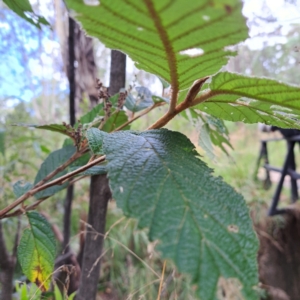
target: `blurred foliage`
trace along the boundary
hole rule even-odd
[[[231,59],[228,66],[229,70],[247,75],[263,76],[275,79],[292,84],[299,84],[299,79],[298,79],[300,63],[300,42],[299,44],[300,36],[300,24],[292,24],[287,34],[284,35],[285,43],[280,40],[274,45],[269,45],[267,39],[263,42],[264,44],[263,49],[252,50],[247,44],[245,44],[238,46],[238,51],[239,55]]]

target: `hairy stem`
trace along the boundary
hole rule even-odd
[[[65,181],[76,175],[105,160],[105,156],[102,156],[98,158],[89,163],[84,166],[77,169],[58,178],[52,181],[39,186],[33,188],[23,195],[16,200],[5,208],[0,211],[0,219],[1,219],[10,211],[17,206],[22,203],[30,197],[42,190],[58,184],[62,184]]]
[[[211,97],[215,95],[212,91],[208,91],[203,93],[197,97],[196,96],[204,83],[209,77],[205,77],[196,81],[189,91],[184,101],[175,107],[174,111],[170,112],[170,110],[163,116],[148,128],[148,130],[151,129],[156,129],[160,128],[164,126],[178,114],[186,109],[190,107],[192,107],[205,101]]]
[[[52,178],[60,172],[62,171],[77,159],[82,155],[80,152],[77,152],[73,154],[66,162],[61,165],[56,169],[50,173],[43,179],[34,186],[34,188],[37,188],[43,185]],[[0,212],[0,217],[1,215],[1,210]]]
[[[166,104],[165,102],[159,102],[161,103],[156,103],[154,104],[150,107],[144,110],[138,115],[137,115],[126,122],[114,130],[115,131],[119,131],[123,129],[125,127],[141,117],[147,114],[152,110],[155,108]]]

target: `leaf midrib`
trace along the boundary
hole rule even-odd
[[[219,104],[219,108],[225,112],[223,108],[220,105],[221,104],[225,105],[229,104],[233,104],[237,106],[235,107],[246,107],[251,110],[256,111],[260,111],[269,115],[265,117],[272,117],[276,118],[285,123],[290,123],[291,121],[293,125],[294,123],[294,121],[293,121],[289,118],[286,116],[271,114],[269,110],[265,110],[261,109],[258,107],[250,106],[246,104],[239,103],[231,101],[215,101],[211,100],[213,101],[207,101],[207,104],[215,104],[215,105]],[[269,120],[265,120],[264,116],[265,115],[258,115],[267,122]],[[246,120],[248,116],[243,112],[239,111],[245,116]],[[201,105],[205,105],[205,103]]]
[[[267,98],[264,98],[259,95],[253,95],[242,92],[239,92],[235,90],[233,91],[217,89],[215,90],[211,90],[211,98],[202,103],[214,103],[219,102],[228,103],[228,101],[224,101],[216,100],[213,99],[214,96],[223,95],[233,95],[250,98],[250,99],[257,100],[264,102],[269,103],[280,106],[281,102],[275,101],[272,100]],[[286,101],[282,101],[283,104],[284,102],[284,107],[289,108],[293,110],[296,109],[300,109],[300,107],[296,107],[292,105],[289,105],[288,102],[293,102],[297,101],[297,98],[296,98]],[[269,92],[267,93],[262,94],[264,95],[268,95],[277,94],[280,92]],[[296,91],[283,91],[279,93],[283,93],[290,92],[288,93],[293,93]],[[246,86],[243,88],[247,88]],[[240,103],[236,103],[234,104],[238,104]]]
[[[173,49],[172,45],[170,42],[167,32],[163,26],[162,22],[159,15],[155,10],[152,0],[143,0],[148,9],[150,15],[153,21],[165,50],[166,60],[168,63],[171,82],[170,82],[172,89],[172,97],[171,102],[174,102],[179,90],[179,86],[177,70],[177,65],[176,56]]]

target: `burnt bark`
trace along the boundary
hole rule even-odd
[[[69,58],[68,67],[69,93],[69,112],[70,124],[72,127],[75,123],[76,117],[75,95],[76,91],[75,64],[75,21],[69,17],[69,24],[68,47]],[[70,229],[71,216],[73,196],[74,192],[74,186],[70,185],[67,190],[64,206],[63,234],[64,235],[63,246],[64,251],[67,252],[69,251]]]
[[[98,281],[100,276],[101,258],[104,240],[106,215],[108,202],[111,198],[111,193],[106,175],[97,175],[91,177],[88,223],[86,227],[86,237],[83,258],[80,285],[76,300],[92,299],[91,300],[96,299]],[[126,66],[126,57],[123,53],[113,50],[112,49],[111,58],[110,87],[109,91],[111,95],[118,93],[120,89],[125,86]]]
[[[69,245],[71,232],[71,225],[72,205],[74,194],[74,185],[70,185],[67,189],[64,205],[63,228],[62,253],[56,260],[55,269],[61,268],[61,265],[65,267],[59,272],[55,274],[55,280],[57,285],[62,292],[66,289],[69,295],[78,289],[80,274],[80,267],[77,261],[76,256],[72,251]],[[70,125],[74,125],[76,121],[76,88],[75,51],[76,43],[75,30],[76,24],[74,20],[69,17],[68,51],[68,72],[67,72],[69,84],[69,113]]]
[[[260,241],[260,249],[258,255],[259,270],[260,280],[264,288],[268,291],[269,295],[267,299],[278,300],[298,300],[300,293],[300,250],[300,209],[295,207],[282,216],[269,218],[255,227]]]
[[[16,257],[15,259],[14,253],[12,256],[8,253],[3,233],[2,224],[0,220],[0,281],[1,285],[0,300],[11,300],[12,298],[13,284],[13,276],[15,265]]]
[[[88,223],[86,229],[86,235],[83,259],[81,280],[80,281],[80,286],[76,300],[92,299],[96,299],[97,287],[100,271],[100,260],[103,246],[105,230],[105,226],[107,207],[108,200],[111,198],[111,192],[108,183],[108,178],[104,175],[98,175],[93,177],[92,175],[90,189],[90,198],[88,218]]]
[[[125,88],[126,72],[126,55],[121,52],[116,50],[112,50],[111,52],[111,56],[110,77],[110,82],[109,91],[110,95],[113,95],[119,92],[121,88]]]

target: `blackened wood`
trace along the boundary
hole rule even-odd
[[[13,276],[15,264],[15,257],[9,255],[9,254],[7,250],[3,232],[1,220],[0,221],[0,285],[1,283],[0,298],[2,300],[11,300],[12,298],[13,284]]]
[[[126,70],[126,55],[121,52],[116,50],[112,50],[111,53],[111,59],[110,78],[110,82],[109,91],[110,95],[113,95],[119,92],[121,88],[125,88]]]
[[[92,176],[90,190],[90,200],[88,222],[86,229],[87,232],[86,237],[84,250],[80,285],[76,300],[83,300],[87,299],[92,300],[96,299],[98,280],[99,282],[101,263],[101,258],[104,240],[106,215],[108,202],[111,198],[111,194],[108,180],[106,175],[95,175],[97,176]],[[125,87],[126,67],[126,57],[123,53],[113,50],[112,49],[111,58],[110,87],[108,92],[112,95],[118,93],[121,88]],[[96,231],[94,233],[90,231],[92,230]]]
[[[90,198],[88,218],[88,224],[86,228],[86,235],[83,259],[81,274],[80,287],[77,295],[76,300],[96,299],[97,287],[100,271],[100,259],[102,251],[105,231],[105,226],[107,207],[108,200],[111,198],[111,192],[108,183],[108,178],[104,175],[99,175],[97,176],[92,176],[90,188]]]

